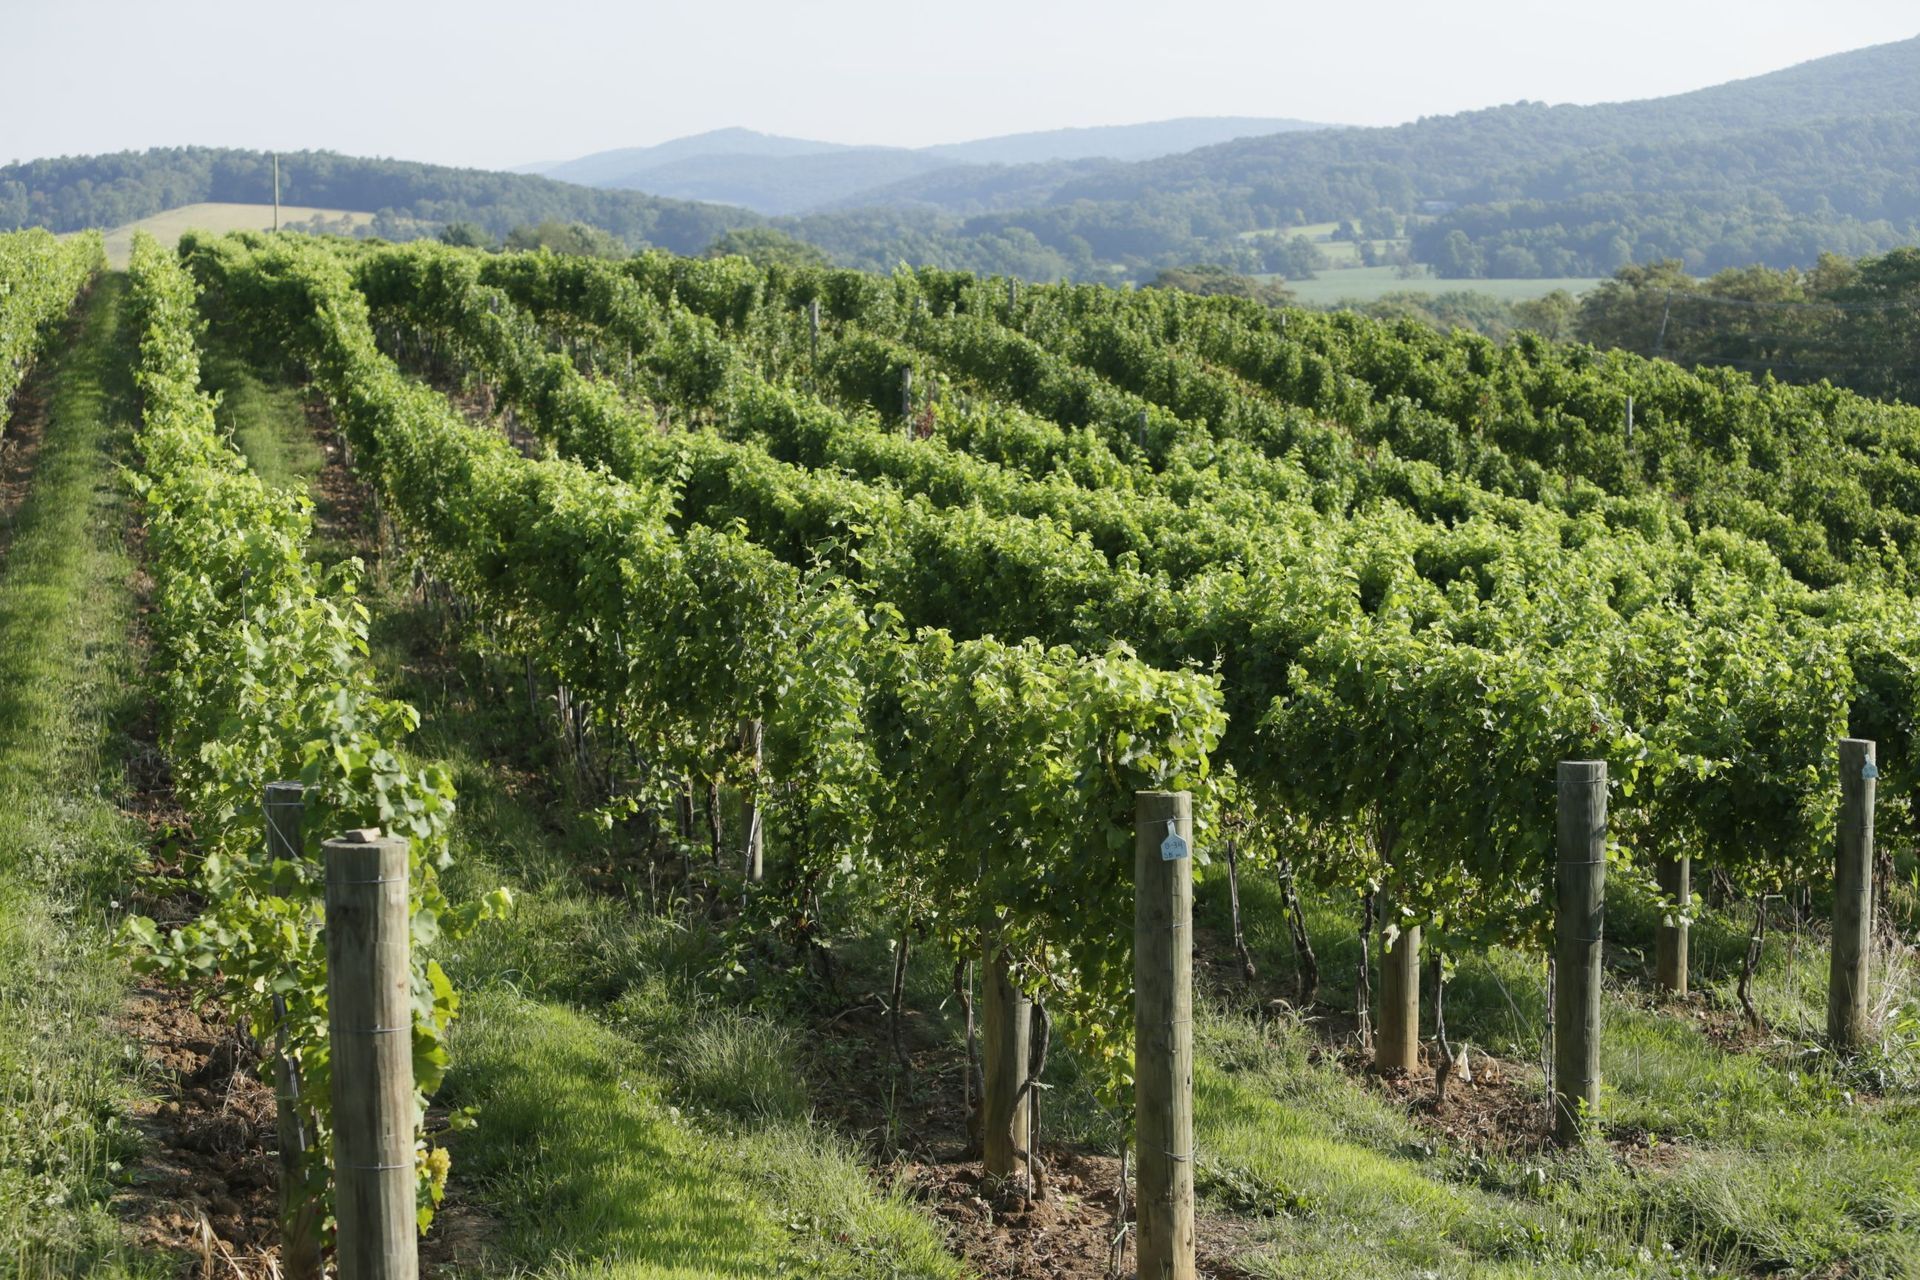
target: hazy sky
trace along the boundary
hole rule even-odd
[[[577,0],[340,0],[285,4],[262,0],[0,0],[0,160],[194,143],[285,149],[316,148],[492,167],[556,159],[731,125],[840,141],[916,145],[1049,127],[1133,122],[1184,115],[1272,115],[1374,125],[1521,99],[1585,102],[1641,97],[1692,89],[1844,50],[1920,35],[1920,7],[1911,0],[1372,0],[1342,5],[1324,0],[969,0],[935,6],[910,0],[707,0],[703,3],[582,3]]]

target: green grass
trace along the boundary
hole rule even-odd
[[[1747,1051],[1724,1048],[1706,1034],[1705,1022],[1730,1023],[1747,913],[1703,910],[1694,927],[1694,1000],[1680,1006],[1654,999],[1645,978],[1656,912],[1647,896],[1623,878],[1610,887],[1608,993],[1603,1012],[1601,1120],[1615,1136],[1644,1144],[1649,1157],[1624,1163],[1602,1146],[1569,1155],[1450,1150],[1444,1143],[1353,1122],[1381,1104],[1363,1085],[1347,1103],[1309,1092],[1305,1116],[1272,1110],[1325,1068],[1307,1066],[1297,1023],[1202,1033],[1206,1059],[1218,1061],[1222,1042],[1256,1068],[1229,1074],[1230,1090],[1200,1071],[1196,1109],[1218,1186],[1252,1186],[1282,1198],[1308,1185],[1307,1212],[1275,1220],[1276,1252],[1288,1275],[1321,1273],[1300,1260],[1326,1242],[1294,1238],[1305,1222],[1359,1234],[1356,1257],[1377,1254],[1441,1274],[1567,1275],[1733,1273],[1891,1277],[1920,1275],[1920,1125],[1911,1027],[1896,1024],[1883,1047],[1858,1064],[1842,1065],[1817,1046],[1824,1010],[1826,953],[1817,928],[1772,935],[1756,979],[1756,998],[1773,1036]],[[1461,956],[1446,996],[1451,1039],[1499,1054],[1527,1091],[1543,1089],[1537,1063],[1544,1016],[1543,966],[1508,949]],[[1350,1007],[1357,951],[1353,913],[1342,904],[1309,899],[1308,920],[1322,971],[1322,1000]],[[1292,978],[1291,952],[1271,879],[1254,875],[1242,885],[1250,942],[1267,982],[1284,991]],[[1427,1187],[1367,1166],[1355,1153],[1317,1145],[1332,1138],[1352,1141],[1447,1186],[1447,1201],[1434,1203]],[[1911,1007],[1911,974],[1882,967],[1886,1003]],[[1224,929],[1224,892],[1216,881],[1201,893],[1202,915],[1216,931]],[[1423,991],[1422,1031],[1430,1033],[1430,991]]]
[[[1284,284],[1304,306],[1333,306],[1343,303],[1368,304],[1390,293],[1409,292],[1430,295],[1452,292],[1467,292],[1489,295],[1510,303],[1542,297],[1561,288],[1577,296],[1604,282],[1596,278],[1475,279],[1446,279],[1424,275],[1402,279],[1394,266],[1333,268],[1319,272],[1314,279],[1288,280]]]
[[[1686,1273],[1664,1265],[1656,1251],[1618,1222],[1590,1223],[1539,1196],[1501,1195],[1462,1179],[1398,1109],[1339,1068],[1310,1062],[1311,1034],[1297,1024],[1259,1025],[1216,1012],[1199,1023],[1195,1105],[1199,1184],[1207,1203],[1264,1219],[1241,1265],[1273,1277],[1335,1277],[1355,1274],[1464,1277],[1656,1276]]]
[[[277,488],[310,490],[325,461],[313,442],[298,389],[280,383],[263,381],[229,342],[211,341],[202,353],[202,381],[206,388],[221,398],[216,420],[231,431],[235,445],[260,477]]]
[[[650,1052],[594,1017],[493,985],[471,998],[457,1045],[459,1064],[450,1099],[482,1107],[482,1128],[461,1144],[458,1174],[501,1214],[504,1225],[494,1248],[547,1274],[640,1277],[656,1280],[764,1276],[958,1276],[926,1227],[907,1206],[875,1195],[847,1150],[800,1114],[752,1117],[733,1132],[698,1128],[678,1115]]]
[[[135,1143],[124,1112],[136,1086],[138,1052],[110,1024],[126,995],[126,971],[110,952],[107,925],[139,854],[139,834],[115,804],[124,791],[120,720],[137,678],[131,632],[133,565],[121,541],[127,502],[116,475],[129,439],[129,357],[121,320],[122,281],[109,278],[85,302],[80,340],[52,351],[49,416],[29,496],[13,521],[13,542],[0,561],[0,1273],[21,1276],[154,1274],[159,1265],[128,1253],[107,1203]]]

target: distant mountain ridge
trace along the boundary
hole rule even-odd
[[[680,161],[705,157],[737,156],[773,159],[851,149],[840,144],[771,135],[744,128],[722,128],[653,145],[606,150],[571,160],[527,167],[524,171],[557,180],[593,186],[616,186],[623,179]]]
[[[1309,223],[1400,221],[1441,211],[1439,235],[1424,223],[1413,241],[1415,257],[1448,275],[1567,276],[1607,275],[1626,263],[1678,257],[1696,271],[1736,262],[1808,266],[1821,251],[1870,254],[1920,240],[1920,37],[1814,60],[1768,74],[1665,98],[1587,106],[1518,103],[1380,128],[1335,128],[1240,139],[1135,163],[1076,168],[1058,163],[984,172],[944,171],[903,180],[864,198],[918,214],[916,235],[943,224],[974,238],[1027,239],[1080,263],[1118,263],[1132,276],[1185,257],[1253,271],[1274,270],[1247,237]]]
[[[769,215],[797,214],[833,203],[859,202],[858,193],[927,173],[954,168],[952,162],[912,150],[844,147],[830,150],[779,155],[729,154],[693,155],[666,161],[598,185],[613,190],[634,190],[665,198],[706,201],[736,206]]]
[[[1237,138],[1332,127],[1288,118],[1250,117],[1190,117],[1139,124],[1046,130],[917,148],[852,145],[773,135],[742,128],[725,128],[645,147],[619,148],[557,163],[528,166],[523,170],[557,180],[615,189],[638,190],[662,197],[735,204],[766,214],[793,214],[829,206],[861,205],[861,193],[958,166],[1014,165],[1053,161],[1139,161]]]

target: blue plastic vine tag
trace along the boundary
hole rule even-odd
[[[1861,773],[1862,780],[1872,780],[1877,778],[1878,774],[1877,766],[1873,761],[1869,760],[1864,764]]]
[[[1188,842],[1177,833],[1174,819],[1167,821],[1167,834],[1160,846],[1161,855],[1164,861],[1183,860],[1189,856]]]

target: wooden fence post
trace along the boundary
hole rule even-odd
[[[1836,1049],[1847,1053],[1860,1047],[1869,1035],[1868,974],[1873,913],[1874,811],[1878,777],[1876,744],[1869,739],[1840,739],[1839,754],[1841,801],[1836,846],[1831,962],[1828,1004],[1828,1035]]]
[[[1012,981],[1007,956],[996,938],[989,937],[983,950],[982,975],[983,1172],[991,1179],[1010,1179],[1020,1165],[1019,1152],[1029,1149],[1031,1109],[1024,1094],[1015,1101],[1028,1077],[1032,1002]]]
[[[320,1280],[323,1274],[321,1200],[308,1192],[309,1140],[298,1067],[288,1052],[285,1025],[287,1006],[283,997],[275,996],[273,1005],[278,1025],[274,1057],[281,1241],[281,1274],[288,1280]],[[274,860],[297,862],[303,858],[304,787],[296,782],[274,782],[264,787],[263,808],[267,854]]]
[[[338,1280],[416,1280],[418,1273],[416,1221],[407,841],[362,830],[325,842],[327,962],[332,1060]]]
[[[1689,988],[1689,925],[1683,914],[1691,908],[1691,875],[1690,856],[1683,856],[1659,859],[1655,866],[1656,881],[1664,896],[1675,901],[1679,914],[1665,918],[1656,928],[1656,987],[1674,996],[1686,996]]]
[[[1195,1280],[1194,1171],[1193,1167],[1192,938],[1191,882],[1192,803],[1188,792],[1136,792],[1135,915],[1137,1214],[1138,1280]]]
[[[1558,766],[1558,859],[1556,880],[1554,1038],[1555,1139],[1563,1146],[1576,1142],[1599,1103],[1599,1037],[1607,809],[1607,767],[1604,761],[1561,761]]]
[[[1419,1061],[1420,944],[1422,931],[1418,925],[1400,929],[1396,938],[1390,944],[1382,932],[1380,1015],[1375,1035],[1375,1065],[1378,1070],[1413,1072]]]

